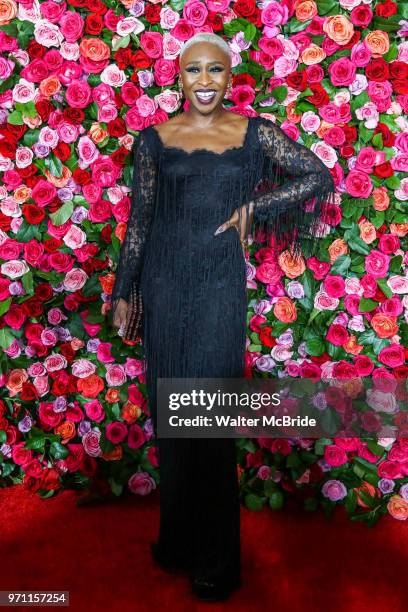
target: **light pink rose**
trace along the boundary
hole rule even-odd
[[[138,376],[145,373],[145,361],[129,357],[128,356],[124,365],[125,371],[127,375],[132,378]]]
[[[154,100],[160,108],[164,111],[169,114],[173,113],[179,107],[180,97],[176,91],[172,90],[166,90],[154,96]]]
[[[57,344],[58,340],[58,335],[54,330],[48,329],[46,329],[42,331],[40,338],[41,342],[46,346],[54,346]]]
[[[99,151],[94,142],[87,136],[83,136],[79,138],[76,148],[78,153],[80,166],[82,169],[86,168],[97,159],[99,155]]]
[[[175,60],[179,54],[183,46],[183,42],[179,40],[169,33],[165,33],[163,37],[163,57],[166,59],[171,59]]]
[[[47,311],[47,318],[48,322],[52,325],[59,325],[62,321],[67,319],[67,318],[63,313],[60,308],[54,307]]]
[[[109,104],[106,104],[98,108],[97,117],[98,121],[108,123],[114,120],[118,115],[118,110],[117,106],[113,103]]]
[[[86,233],[77,226],[72,224],[70,228],[63,238],[64,243],[70,248],[74,250],[74,249],[78,249],[84,246],[87,242],[87,238]]]
[[[43,397],[49,394],[50,388],[49,379],[48,375],[46,376],[36,376],[32,381],[34,386],[40,397]]]
[[[399,275],[393,275],[387,280],[387,284],[394,294],[404,294],[408,293],[408,277],[404,277]]]
[[[136,102],[136,107],[138,111],[142,117],[147,117],[156,113],[157,108],[157,102],[149,96],[144,94]]]
[[[73,292],[77,291],[83,287],[87,281],[89,277],[83,269],[76,268],[72,268],[71,270],[67,272],[63,281],[64,290],[68,291]]]
[[[86,378],[96,372],[96,367],[94,363],[87,359],[78,359],[73,362],[72,367],[72,374],[78,378]]]
[[[314,303],[314,308],[320,311],[327,310],[334,310],[338,307],[340,300],[337,298],[329,296],[324,290],[320,290],[315,294]]]
[[[101,81],[106,84],[110,85],[110,86],[115,88],[119,88],[123,86],[127,79],[125,72],[119,68],[116,64],[110,64],[104,68],[100,75]]]
[[[46,374],[46,370],[42,362],[34,362],[28,367],[27,372],[30,377],[41,376],[39,375],[44,375]]]
[[[90,456],[95,457],[102,455],[102,450],[99,444],[101,433],[98,428],[94,428],[88,432],[82,437],[82,441],[85,452]]]
[[[136,35],[145,30],[145,25],[140,20],[133,16],[126,16],[128,17],[120,18],[116,26],[116,31],[119,36],[123,37],[134,32]]]
[[[126,381],[126,374],[122,366],[117,364],[111,365],[109,363],[106,367],[106,380],[109,386],[119,386],[123,385]]]
[[[13,279],[18,278],[29,272],[29,268],[26,262],[17,260],[11,260],[7,262],[2,264],[1,265],[0,270],[1,274],[3,274],[8,277]]]
[[[63,120],[56,128],[59,139],[63,142],[69,144],[77,142],[80,132],[80,126],[67,122]]]
[[[34,37],[37,43],[43,46],[48,47],[59,47],[63,41],[64,37],[59,28],[56,24],[52,24],[44,20],[40,20],[35,23],[34,30]]]
[[[160,12],[160,25],[162,29],[167,30],[172,30],[179,20],[181,16],[169,6],[164,6]],[[229,0],[224,0],[227,1],[229,5]],[[222,10],[216,9],[220,12]]]
[[[34,83],[30,83],[23,78],[20,78],[18,83],[14,87],[12,91],[12,97],[14,102],[19,102],[24,104],[34,100],[35,94],[35,87]]]
[[[372,129],[376,128],[379,120],[379,112],[376,105],[372,102],[368,102],[356,110],[356,115],[359,120],[364,121],[365,128]]]
[[[68,364],[67,359],[61,354],[57,353],[53,353],[45,358],[44,363],[44,367],[46,368],[47,372],[51,372],[60,371],[67,368]]]

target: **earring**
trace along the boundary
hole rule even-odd
[[[232,80],[230,76],[230,78],[227,87],[225,95],[225,98],[230,99],[232,91]]]
[[[179,75],[178,82],[178,87],[180,95],[183,96],[183,89],[181,79]]]

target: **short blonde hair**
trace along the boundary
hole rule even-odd
[[[180,60],[185,51],[191,46],[196,43],[202,42],[206,42],[217,45],[229,58],[231,61],[231,55],[230,48],[227,42],[220,36],[210,32],[199,32],[186,41],[181,50],[179,56],[179,60]]]

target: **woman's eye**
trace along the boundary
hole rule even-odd
[[[223,67],[219,66],[215,66],[210,69],[210,71],[223,71],[224,69]],[[191,67],[186,69],[187,72],[192,72],[199,71],[199,68],[197,67]]]

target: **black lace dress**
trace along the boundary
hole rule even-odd
[[[291,246],[295,251],[314,246],[322,218],[334,195],[333,179],[325,164],[306,147],[291,140],[277,125],[262,117],[249,117],[243,145],[220,152],[198,149],[189,152],[177,147],[165,146],[154,126],[147,127],[135,138],[132,205],[126,234],[121,250],[112,297],[112,316],[120,297],[130,301],[126,338],[142,338],[146,361],[146,378],[150,409],[155,429],[157,424],[156,377],[242,377],[244,372],[247,303],[246,286],[246,265],[238,233],[233,227],[215,236],[214,231],[230,217],[237,207],[240,211],[254,201],[253,226],[246,228],[248,233]],[[160,469],[160,520],[159,547],[163,556],[182,561],[189,560],[192,567],[213,577],[238,576],[240,569],[240,543],[238,485],[234,439],[166,439],[158,438]],[[138,300],[143,306],[143,315],[139,324],[133,316]]]

